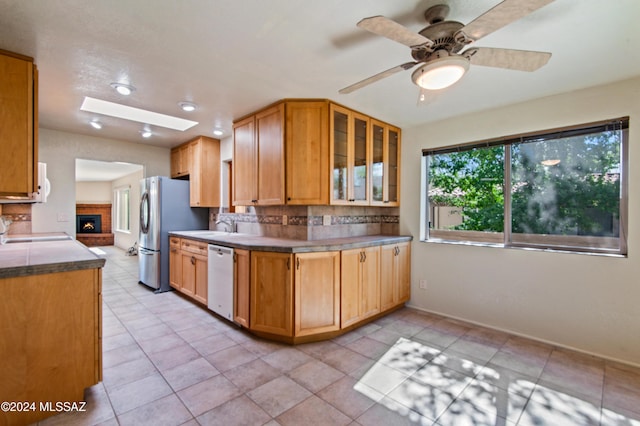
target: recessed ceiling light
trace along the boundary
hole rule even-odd
[[[101,100],[89,97],[85,97],[81,107],[81,110],[138,122],[145,124],[184,131],[198,124],[197,122],[141,109]]]
[[[136,90],[135,87],[132,86],[128,84],[122,83],[111,83],[111,87],[113,88],[119,93],[126,96],[130,95],[132,92]]]
[[[94,121],[90,121],[90,125],[94,128],[96,129],[100,129],[102,128],[102,124],[98,121],[92,120]]]
[[[218,128],[217,128],[213,130],[213,134],[217,136],[220,136],[224,134],[224,131]]]
[[[180,102],[179,104],[180,108],[184,111],[189,112],[195,111],[197,107],[196,104],[189,102]]]
[[[143,138],[147,138],[151,137],[153,133],[150,130],[146,129],[140,132]]]

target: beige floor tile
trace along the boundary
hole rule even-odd
[[[197,418],[198,424],[209,426],[241,426],[262,425],[270,421],[271,416],[245,395],[242,395],[206,412]]]
[[[363,336],[363,337],[348,344],[346,347],[366,357],[373,359],[377,359],[384,355],[390,348],[390,345],[381,342],[368,337],[369,336]]]
[[[316,394],[321,398],[340,410],[348,416],[354,419],[360,416],[376,402],[376,401],[365,394],[356,390],[357,380],[349,376],[344,376],[343,378],[326,387]]]
[[[287,411],[276,418],[276,422],[284,426],[314,425],[321,426],[331,425],[334,426],[349,425],[353,420],[326,402],[312,394],[312,396]]]
[[[276,417],[297,404],[309,397],[312,394],[304,388],[285,376],[280,376],[248,392],[247,395],[250,398],[264,410],[273,417]]]
[[[131,361],[117,365],[118,366],[103,369],[103,382],[106,388],[110,390],[123,385],[157,373],[157,370],[152,362],[148,358],[144,357]]]
[[[256,359],[257,355],[239,345],[236,345],[231,347],[218,351],[206,356],[206,359],[217,369],[222,372],[223,372],[252,361]]]
[[[206,412],[227,402],[241,395],[242,391],[222,375],[218,375],[177,392],[177,394],[184,404],[195,417],[199,416]]]
[[[118,421],[120,426],[151,426],[164,425],[168,426],[175,425],[181,425],[194,417],[191,414],[174,393],[149,403],[118,416]]]
[[[224,372],[225,376],[244,392],[247,392],[268,382],[281,375],[280,371],[274,367],[268,364],[261,359],[257,359]]]
[[[183,344],[164,351],[148,354],[149,357],[159,370],[162,372],[200,357],[201,355],[187,343]]]
[[[383,404],[376,404],[356,419],[357,425],[368,426],[406,426],[410,425],[421,426],[429,426],[434,423],[433,419],[428,418],[415,411],[392,400],[386,399]]]
[[[276,368],[282,372],[287,372],[303,364],[312,360],[310,356],[294,347],[285,347],[262,357],[264,361]]]
[[[173,392],[162,376],[158,373],[118,387],[108,391],[109,397],[113,406],[115,413],[119,415],[170,394]]]
[[[237,345],[237,343],[229,339],[224,333],[219,332],[216,334],[204,337],[202,339],[191,341],[190,343],[201,355],[206,356],[224,349]]]
[[[323,361],[324,362],[346,374],[349,374],[357,369],[367,362],[371,360],[366,357],[347,348],[343,348],[341,347],[325,354]]]
[[[287,375],[292,379],[313,393],[317,392],[329,385],[342,378],[345,374],[324,363],[316,360],[312,360],[288,372]]]
[[[220,374],[221,373],[204,358],[198,358],[164,371],[162,374],[174,391],[178,391]]]

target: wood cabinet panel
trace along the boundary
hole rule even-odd
[[[283,121],[284,117],[284,105],[281,103],[255,115],[257,154],[257,204],[264,205],[284,205],[284,181],[285,177],[284,154]]]
[[[170,237],[169,269],[169,278],[171,287],[180,290],[182,281],[182,267],[181,246],[181,242],[180,238]]]
[[[406,302],[410,297],[410,247],[409,243],[398,243],[400,244],[386,245],[381,247],[381,271],[380,275],[381,281],[381,309],[386,310],[394,307]]]
[[[400,129],[398,128],[376,120],[371,120],[372,134],[372,146],[371,150],[372,154],[371,169],[372,175],[371,182],[370,205],[393,206],[399,206],[400,170]]]
[[[190,180],[190,206],[195,207],[216,207],[220,205],[220,140],[203,136],[201,136],[171,149],[171,178],[184,178]]]
[[[250,328],[254,330],[289,337],[293,337],[293,276],[292,263],[293,255],[285,253],[251,251],[251,295]]]
[[[329,204],[329,153],[328,130],[328,101],[314,101],[312,102],[289,102],[285,103],[286,121],[285,137],[286,147],[286,188],[287,204],[298,205],[310,205]]]
[[[339,330],[340,326],[340,251],[335,251],[327,252],[296,254],[295,259],[295,333],[295,337],[310,335]]]
[[[380,247],[368,247],[367,248],[347,250],[342,251],[342,262],[341,269],[342,273],[341,292],[341,328],[348,327],[380,312]]]
[[[84,390],[102,380],[102,314],[101,293],[102,281],[100,268],[0,279],[0,360],[0,401],[23,401],[39,403],[39,401],[83,401]],[[56,413],[37,410],[26,412],[12,412],[0,413],[0,424],[29,424]]]
[[[233,128],[234,136],[233,169],[233,205],[245,206],[253,204],[258,199],[256,184],[257,174],[255,132],[255,118],[252,116],[235,123]]]
[[[250,319],[250,251],[236,248],[234,251],[234,321],[243,326],[249,328]]]
[[[37,136],[38,122],[37,70],[32,58],[0,50],[0,142],[0,157],[12,161],[5,161],[0,170],[0,195],[27,196],[37,191],[38,140]]]

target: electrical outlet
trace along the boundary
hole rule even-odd
[[[288,217],[287,215],[283,215],[282,218],[282,225],[288,225]]]
[[[323,215],[323,226],[330,226],[331,224],[331,215]]]
[[[425,279],[421,279],[419,282],[419,288],[425,290],[427,289],[427,281]]]

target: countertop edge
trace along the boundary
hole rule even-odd
[[[344,250],[381,245],[386,245],[403,242],[411,241],[413,237],[409,235],[394,236],[392,235],[377,235],[319,240],[297,240],[258,236],[245,234],[236,236],[232,234],[228,237],[215,238],[209,237],[200,237],[192,231],[174,231],[167,233],[172,236],[189,239],[212,244],[235,248],[257,251],[265,251],[289,253],[303,253]],[[243,242],[242,238],[254,240],[259,239],[264,239],[264,242]],[[208,231],[201,231],[205,233]]]
[[[0,279],[7,278],[13,278],[44,274],[65,272],[88,269],[95,269],[102,268],[107,260],[100,258],[95,259],[78,261],[61,262],[57,263],[9,267],[0,269]]]

